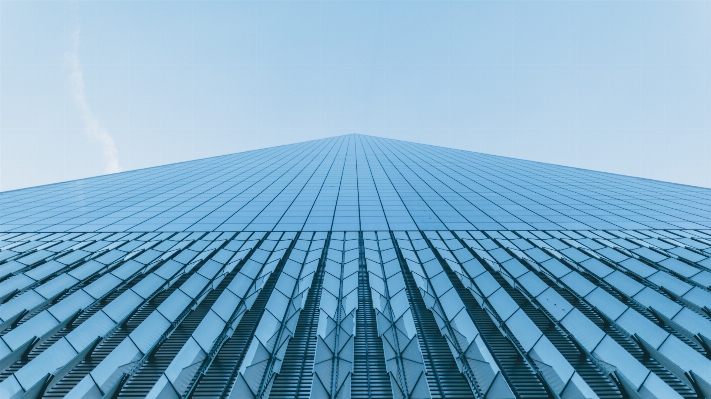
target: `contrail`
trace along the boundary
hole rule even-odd
[[[84,79],[78,54],[80,35],[80,29],[78,28],[72,33],[72,50],[65,53],[65,58],[70,70],[69,76],[68,76],[71,89],[75,102],[85,126],[85,134],[92,140],[98,141],[102,147],[106,173],[113,173],[122,171],[118,158],[118,153],[115,142],[107,130],[101,124],[98,118],[94,116],[86,100]]]

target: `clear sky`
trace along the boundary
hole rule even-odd
[[[711,187],[711,1],[212,1],[0,1],[0,191],[355,132],[424,143],[696,185]]]

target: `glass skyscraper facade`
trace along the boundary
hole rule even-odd
[[[350,135],[0,193],[0,398],[482,398],[711,398],[711,190],[694,187],[360,135]]]

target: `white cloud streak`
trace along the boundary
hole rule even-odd
[[[71,91],[85,128],[85,133],[88,138],[99,143],[102,147],[103,157],[106,173],[113,173],[122,171],[118,157],[118,152],[115,141],[100,121],[93,113],[87,102],[85,91],[85,84],[83,78],[83,74],[78,53],[80,37],[80,29],[78,28],[72,33],[72,45],[71,50],[65,53],[65,58],[69,71],[68,77]]]

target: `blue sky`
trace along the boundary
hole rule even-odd
[[[0,1],[0,191],[354,132],[683,183],[711,187],[711,1],[232,1],[138,1],[4,1]]]

